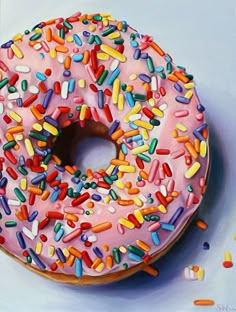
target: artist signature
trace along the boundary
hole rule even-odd
[[[217,304],[217,306],[216,306],[219,312],[220,311],[228,311],[228,312],[232,311],[236,311],[236,307],[234,307],[228,304]]]

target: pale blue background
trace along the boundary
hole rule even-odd
[[[208,119],[211,130],[212,168],[208,190],[199,214],[209,225],[209,229],[203,233],[192,225],[172,251],[155,264],[160,269],[160,275],[157,279],[142,273],[116,284],[100,287],[72,287],[60,285],[43,279],[29,272],[1,253],[0,258],[0,312],[23,311],[27,312],[76,311],[90,312],[97,311],[169,311],[183,312],[198,311],[219,311],[219,307],[194,307],[192,301],[196,298],[214,298],[217,304],[224,304],[236,309],[235,283],[236,269],[236,243],[233,239],[233,235],[236,231],[236,212],[235,187],[236,167],[235,163],[236,147],[235,141],[236,107],[236,0],[171,0],[167,1],[161,0],[132,1],[128,0],[83,0],[77,1],[73,0],[61,1],[1,0],[0,41],[6,40],[17,31],[23,30],[44,19],[71,14],[79,10],[92,13],[106,11],[110,12],[119,19],[126,19],[133,26],[145,33],[152,34],[160,45],[172,55],[177,64],[185,65],[189,71],[195,75],[201,102],[206,106]],[[184,280],[181,275],[183,267],[190,264],[196,264],[205,268],[206,275],[204,282]],[[235,265],[232,269],[225,270],[221,264],[225,250],[231,251]],[[209,241],[212,248],[205,252],[201,247],[204,241]]]

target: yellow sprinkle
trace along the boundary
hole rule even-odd
[[[135,225],[133,223],[128,220],[124,218],[120,218],[118,221],[119,223],[129,229],[134,229]]]
[[[94,32],[96,29],[96,25],[92,24],[91,25],[90,24],[88,28],[90,32]]]
[[[107,18],[111,16],[111,15],[112,14],[108,13],[104,12],[106,13],[100,13],[100,16],[104,17],[102,18]]]
[[[149,149],[149,145],[145,144],[146,145],[139,146],[133,149],[132,150],[132,154],[135,155],[145,152]]]
[[[40,124],[36,123],[34,123],[32,127],[34,131],[35,130],[39,132],[41,132],[43,128],[42,127]]]
[[[66,256],[64,257],[69,257],[70,254],[67,248],[65,248],[62,250],[64,255]]]
[[[27,188],[27,179],[23,178],[20,180],[20,186],[21,190],[25,191]]]
[[[120,88],[120,81],[117,77],[117,80],[116,78],[113,84],[113,87],[112,100],[114,104],[117,104],[118,103]]]
[[[142,127],[141,132],[142,136],[145,141],[149,140],[149,135],[147,130],[143,128]]]
[[[235,241],[236,239],[236,233],[234,233],[233,238]]]
[[[153,108],[152,111],[155,115],[161,118],[165,115],[164,114],[161,110],[157,108]]]
[[[143,202],[137,197],[136,197],[133,199],[135,204],[137,205],[135,206],[142,207],[143,206]]]
[[[224,254],[224,260],[227,261],[232,261],[231,253],[228,251],[227,250]]]
[[[124,117],[124,120],[127,124],[129,121],[129,117],[138,113],[139,113],[142,107],[140,103],[137,102],[136,104],[128,114]]]
[[[49,246],[48,251],[48,255],[49,257],[53,257],[55,250],[56,249],[52,246]]]
[[[17,112],[11,111],[9,114],[12,119],[19,123],[23,120],[22,119],[21,116],[16,113]]]
[[[135,74],[131,74],[129,78],[132,82],[133,81],[137,79],[137,75]]]
[[[123,165],[119,166],[119,171],[122,172],[128,173],[132,173],[136,172],[136,167],[134,166],[128,166]]]
[[[57,136],[59,133],[57,129],[57,128],[50,124],[46,122],[44,122],[43,125],[43,129],[47,131],[54,136]]]
[[[118,181],[115,181],[115,185],[120,189],[124,189],[125,188],[125,184],[120,180],[116,180]]]
[[[40,167],[44,168],[45,172],[46,171],[48,170],[48,166],[44,164],[41,164]]]
[[[42,29],[38,28],[37,28],[33,30],[37,33],[42,33]]]
[[[55,49],[53,48],[51,49],[50,50],[50,57],[54,59],[55,58],[57,57],[57,53]]]
[[[14,44],[13,45],[12,43],[11,48],[17,58],[22,59],[24,56],[23,52],[22,52],[18,46]]]
[[[153,107],[156,103],[154,98],[150,98],[148,101],[149,105]]]
[[[102,51],[106,53],[112,57],[120,61],[121,62],[126,62],[127,59],[126,59],[125,55],[124,55],[112,48],[106,45],[102,44],[100,47]]]
[[[110,196],[106,196],[104,199],[104,203],[109,204],[109,203],[111,200]]]
[[[103,21],[103,26],[106,27],[110,24],[109,23],[108,19],[104,18]]]
[[[108,19],[109,21],[114,22],[116,21],[116,19],[110,15],[109,14]]]
[[[200,155],[203,159],[206,155],[207,153],[207,145],[205,141],[201,141],[200,146]]]
[[[191,99],[193,95],[193,92],[190,90],[186,92],[185,97],[189,99]]]
[[[124,254],[128,251],[127,250],[125,246],[120,246],[119,249],[120,252]]]
[[[30,157],[34,156],[34,150],[31,142],[30,139],[26,138],[28,139],[25,139],[25,145],[27,152]]]
[[[124,107],[124,95],[123,94],[119,94],[118,101],[118,110],[123,111]]]
[[[108,54],[104,53],[98,53],[97,55],[97,59],[102,60],[109,60],[110,58]]]
[[[42,250],[43,244],[41,242],[37,242],[37,243],[35,247],[35,251],[37,255],[40,255]]]
[[[183,124],[179,123],[177,123],[176,126],[177,129],[183,132],[186,132],[187,130],[187,129]]]
[[[194,162],[196,163],[193,163],[191,167],[185,172],[185,178],[189,179],[193,177],[198,171],[200,169],[201,165],[199,162]]]
[[[147,122],[145,121],[140,120],[136,120],[135,119],[134,124],[140,127],[148,130],[152,130],[153,128],[153,126]]]
[[[204,269],[200,267],[198,271],[197,272],[197,277],[199,281],[202,281],[204,278]]]
[[[166,214],[167,212],[166,207],[165,206],[161,204],[161,205],[158,206],[158,209],[161,213]]]
[[[139,209],[135,209],[134,212],[134,214],[139,223],[141,224],[145,221],[144,220],[143,216]]]
[[[120,36],[120,32],[117,31],[115,32],[114,32],[108,35],[107,37],[111,40],[119,38],[121,35]]]
[[[72,43],[74,40],[73,41],[73,37],[74,36],[70,35],[66,37],[66,41],[69,43]]]
[[[84,79],[80,79],[78,82],[80,88],[85,88],[86,86],[86,81]]]
[[[184,84],[185,89],[190,89],[194,88],[195,84],[194,86],[194,83],[188,83]]]
[[[110,175],[114,169],[115,167],[115,165],[111,165],[107,168],[106,172],[109,176]]]
[[[23,134],[19,134],[15,136],[16,141],[20,141],[23,140],[24,137]]]
[[[102,272],[105,266],[103,262],[101,263],[97,266],[95,270],[100,273],[101,272]]]
[[[85,120],[86,115],[87,105],[85,104],[83,104],[81,108],[80,115],[80,120]]]
[[[13,41],[17,41],[22,39],[22,34],[20,33],[16,34],[12,39]]]

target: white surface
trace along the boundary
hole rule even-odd
[[[228,311],[236,310],[235,282],[236,270],[236,243],[233,239],[233,235],[236,231],[236,202],[234,198],[236,169],[235,161],[236,149],[235,138],[236,108],[236,77],[235,73],[236,57],[236,0],[200,0],[196,1],[186,0],[171,1],[155,0],[142,1],[138,0],[121,0],[117,1],[99,0],[61,1],[1,0],[0,42],[8,39],[19,30],[23,31],[39,21],[59,16],[66,16],[80,10],[91,13],[108,11],[119,19],[124,19],[143,33],[151,34],[162,47],[171,54],[177,64],[185,65],[195,76],[201,101],[207,108],[207,114],[211,130],[212,160],[212,168],[208,190],[199,214],[209,225],[209,229],[203,233],[192,224],[172,251],[155,264],[161,272],[159,278],[153,278],[141,273],[124,281],[104,287],[70,287],[47,281],[29,272],[1,253],[0,258],[0,312],[23,311],[27,312],[76,311],[90,312],[97,311],[169,311],[183,312],[198,311],[219,311],[224,305]],[[206,273],[204,282],[184,280],[181,275],[182,269],[188,264],[196,264],[205,268]],[[192,301],[201,297],[214,299],[217,304],[213,307],[194,307]],[[225,250],[231,251],[235,265],[232,269],[225,270],[221,264]],[[205,252],[201,247],[204,241],[208,241],[212,248]]]

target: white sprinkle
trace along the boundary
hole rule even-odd
[[[110,70],[113,71],[119,66],[119,61],[115,59],[111,64],[110,66]]]
[[[13,206],[21,206],[21,202],[19,200],[9,199],[8,200],[8,205]]]
[[[22,230],[26,237],[27,236],[29,239],[34,240],[35,236],[34,235],[28,228],[24,226],[22,229]]]
[[[110,213],[115,213],[116,211],[116,209],[114,207],[110,206],[109,205],[108,210]]]
[[[32,47],[37,51],[41,49],[42,47],[43,46],[39,43],[36,44]]]
[[[96,242],[97,240],[97,236],[96,235],[92,235],[88,237],[88,241],[92,243]]]
[[[195,272],[192,270],[190,270],[190,279],[193,280],[197,280],[197,276],[196,272]]]
[[[161,111],[165,111],[168,107],[168,105],[164,103],[160,105],[159,108]]]
[[[185,267],[184,270],[184,275],[185,279],[189,280],[190,278],[190,271],[189,267]]]
[[[38,234],[38,229],[39,221],[38,220],[34,220],[32,224],[32,234],[35,236],[39,235]]]
[[[108,190],[104,188],[100,188],[100,187],[96,189],[98,193],[102,194],[107,195],[109,194],[109,190]]]
[[[3,114],[4,110],[4,105],[1,101],[0,103],[0,115]]]
[[[135,115],[131,115],[129,118],[130,121],[134,121],[140,119],[141,119],[142,115],[140,114],[133,114]]]
[[[31,92],[33,94],[38,94],[39,92],[39,91],[38,87],[32,85],[32,86],[29,87],[29,92]]]
[[[62,84],[61,92],[61,96],[63,99],[67,99],[68,97],[68,85],[69,85],[68,81],[64,81]]]
[[[7,104],[9,109],[11,109],[12,110],[14,106],[13,105],[11,102],[7,102],[9,103]]]
[[[147,201],[147,198],[142,194],[141,194],[138,196],[140,200],[144,203],[148,202]]]
[[[16,71],[22,73],[29,73],[30,71],[30,67],[23,65],[17,65],[15,68]]]
[[[16,93],[9,93],[8,98],[8,100],[15,100],[19,98],[20,98],[20,96],[18,92],[14,92]]]
[[[64,62],[64,57],[60,56],[59,55],[57,59],[60,64],[63,64]]]
[[[152,76],[151,81],[151,87],[152,91],[157,91],[157,80],[156,76]]]
[[[165,198],[167,195],[167,193],[166,186],[162,184],[161,186],[160,184],[160,191]]]

